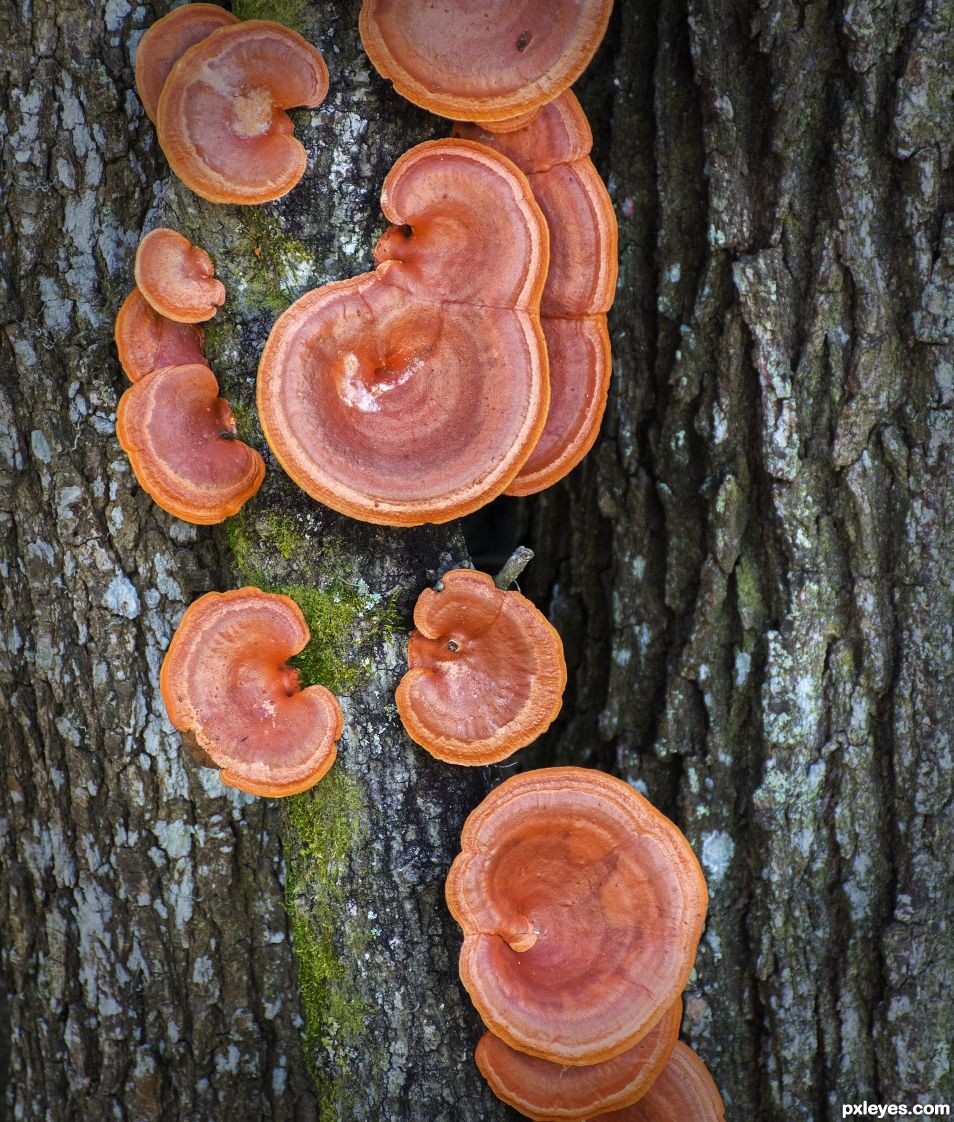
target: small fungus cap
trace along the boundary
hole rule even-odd
[[[670,1059],[648,1091],[633,1105],[597,1116],[593,1122],[725,1122],[724,1105],[718,1090],[706,1066],[693,1050],[681,1042],[677,1042]]]
[[[465,933],[460,959],[460,976],[487,1028],[516,1050],[568,1065],[594,1064],[617,1056],[643,1039],[684,989],[693,963],[708,901],[700,864],[678,828],[626,783],[600,772],[581,768],[550,768],[523,773],[506,780],[469,815],[462,832],[462,853],[454,860],[445,886],[448,906]]]
[[[197,323],[210,319],[225,301],[226,293],[222,282],[214,278],[214,267],[208,252],[191,244],[185,236],[172,229],[161,227],[149,232],[140,242],[135,259],[135,276],[137,288],[155,311],[168,319],[184,323]]]
[[[172,170],[192,191],[211,202],[257,204],[283,196],[300,180],[307,164],[306,150],[294,136],[286,110],[297,106],[315,108],[323,102],[328,88],[328,70],[320,53],[300,35],[281,24],[254,19],[220,29],[186,51],[172,69],[163,89],[158,108],[158,139]]]
[[[676,1043],[682,1014],[682,1002],[679,998],[647,1035],[633,1047],[602,1063],[568,1067],[518,1052],[489,1032],[480,1039],[475,1056],[478,1067],[496,1096],[536,1122],[577,1122],[633,1103],[645,1093],[665,1066]]]
[[[343,726],[342,712],[333,694],[319,684],[300,689],[298,672],[286,663],[309,643],[309,630],[299,607],[288,597],[246,587],[235,591],[203,595],[188,608],[174,636],[160,673],[161,693],[170,719],[176,728],[192,737],[200,749],[220,768],[222,781],[255,795],[289,796],[313,786],[331,767]]]
[[[447,521],[473,511],[505,490],[540,437],[549,401],[545,349],[537,308],[545,277],[548,248],[546,225],[523,174],[509,161],[471,142],[446,140],[422,144],[400,158],[385,179],[382,202],[394,226],[378,241],[375,271],[307,293],[280,316],[268,338],[259,367],[258,406],[265,437],[286,472],[313,498],[353,518],[394,526]]]
[[[208,37],[215,29],[238,22],[237,16],[216,5],[208,3],[190,3],[174,9],[149,27],[143,35],[137,47],[135,65],[136,87],[147,115],[154,124],[161,91],[174,64],[188,48]]]
[[[411,4],[397,0],[364,0],[358,22],[362,41],[375,68],[407,99],[439,116],[481,122],[508,121],[552,100],[578,78],[590,61],[605,32],[613,0],[521,0],[517,2],[476,4],[469,0],[449,0]]]
[[[196,325],[173,321],[159,314],[145,299],[138,289],[133,289],[122,305],[116,319],[114,335],[120,362],[130,381],[136,382],[153,371],[162,367],[205,363],[203,329]]]
[[[259,488],[264,477],[265,465],[260,454],[237,439],[234,418],[225,399],[219,397],[217,380],[208,366],[196,363],[157,369],[133,384],[121,397],[117,411],[117,435],[139,483],[161,508],[186,521],[201,524],[217,523],[235,513]]]
[[[396,705],[409,736],[435,757],[454,764],[481,765],[504,759],[542,734],[560,712],[566,672],[560,636],[538,609],[518,592],[498,589],[489,575],[472,570],[455,570],[443,575],[440,590],[425,589],[417,601],[408,649],[409,670],[396,689]]]

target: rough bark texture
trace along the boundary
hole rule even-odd
[[[842,1102],[954,1100],[952,813],[954,466],[954,251],[950,127],[954,90],[954,11],[950,2],[811,4],[620,0],[604,47],[580,88],[621,223],[621,285],[613,317],[615,381],[603,439],[566,484],[535,500],[504,501],[466,526],[475,549],[501,555],[511,532],[538,551],[523,586],[548,608],[566,643],[571,682],[559,727],[526,761],[592,763],[626,775],[684,826],[708,874],[712,905],[683,1029],[714,1071],[732,1120],[840,1119]],[[228,313],[209,333],[209,352],[248,439],[263,447],[252,407],[255,360],[275,313],[306,288],[366,269],[379,220],[379,183],[397,153],[446,127],[406,106],[370,71],[355,34],[357,3],[245,2],[297,21],[329,59],[333,90],[324,108],[296,119],[312,157],[306,179],[288,199],[259,210],[208,207],[170,181],[130,84],[137,35],[169,5],[110,0],[0,0],[3,158],[0,475],[3,587],[0,826],[4,1020],[0,1056],[9,1118],[475,1119],[508,1117],[480,1085],[469,1058],[478,1026],[453,977],[457,938],[439,897],[462,817],[486,781],[424,760],[399,732],[390,701],[411,601],[424,582],[467,556],[456,528],[397,533],[360,527],[316,507],[272,467],[263,494],[224,532],[197,531],[161,514],[136,487],[111,432],[122,381],[110,342],[112,315],[131,283],[131,255],[144,224],[174,224],[212,251],[231,295]],[[301,668],[342,695],[349,725],[337,769],[314,793],[277,805],[228,792],[183,757],[157,697],[158,664],[177,618],[197,593],[250,580],[290,590],[305,606],[318,640]],[[301,962],[299,1003],[284,894]]]
[[[950,124],[954,10],[946,3],[664,3],[622,4],[601,67],[584,91],[589,111],[610,124],[597,155],[620,215],[622,280],[613,319],[616,380],[603,442],[565,489],[540,498],[530,515],[539,563],[529,580],[579,659],[570,669],[577,696],[547,752],[619,768],[681,822],[703,861],[713,899],[683,1028],[717,1075],[731,1119],[840,1119],[842,1102],[949,1102],[954,1099],[951,767],[954,514],[954,310]]]

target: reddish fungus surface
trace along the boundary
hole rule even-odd
[[[219,397],[217,380],[207,365],[196,364],[159,368],[133,384],[122,396],[117,411],[117,435],[141,486],[163,509],[186,521],[202,524],[216,523],[235,513],[260,488],[265,469],[261,455],[237,439],[234,418],[225,399]]]
[[[211,202],[253,204],[273,200],[287,193],[302,177],[307,161],[305,149],[294,136],[287,108],[320,106],[328,90],[328,70],[319,52],[297,33],[275,22],[252,20],[219,29],[186,51],[173,67],[164,86],[158,107],[158,138],[172,170],[193,191]]]
[[[550,265],[541,303],[541,320],[547,341],[550,375],[551,405],[543,435],[507,492],[513,495],[527,495],[548,487],[570,472],[595,443],[606,402],[611,372],[611,356],[606,314],[614,299],[617,276],[617,223],[610,198],[589,157],[592,141],[589,125],[575,96],[569,91],[542,108],[527,127],[503,134],[471,124],[455,124],[454,134],[482,142],[509,157],[527,174],[533,193],[547,220],[551,241]]]
[[[513,1048],[530,1055],[568,1065],[595,1064],[619,1055],[643,1039],[683,990],[692,967],[705,916],[707,893],[699,864],[680,830],[626,783],[605,774],[582,768],[551,768],[519,774],[503,782],[469,815],[462,833],[462,851],[451,866],[446,885],[446,902],[465,934],[460,957],[460,976],[486,1026]]]
[[[518,3],[474,3],[470,0],[447,0],[410,4],[397,0],[363,0],[359,23],[363,44],[375,68],[407,99],[440,116],[480,122],[506,121],[525,114],[555,98],[578,78],[590,61],[605,32],[613,0],[522,0]]]
[[[640,1042],[612,1059],[594,1065],[563,1066],[516,1051],[491,1033],[486,1033],[479,1042],[475,1056],[478,1067],[497,1097],[536,1122],[575,1122],[633,1103],[648,1090],[668,1061],[677,1041],[683,1003],[678,999]]]
[[[176,8],[150,26],[143,35],[136,50],[135,72],[137,89],[147,116],[155,124],[158,103],[163,86],[174,64],[188,48],[208,37],[214,31],[224,26],[237,23],[237,17],[217,5],[206,3],[190,3]]]
[[[413,611],[415,627],[408,644],[409,669],[397,688],[396,703],[408,735],[435,757],[450,763],[476,765],[502,760],[543,733],[560,711],[566,675],[561,638],[538,609],[518,592],[498,589],[489,575],[471,570],[454,570],[443,576],[439,590],[424,589]]]
[[[211,319],[225,300],[225,288],[221,281],[215,279],[212,260],[206,251],[193,245],[185,236],[172,229],[161,227],[151,231],[140,241],[135,260],[135,276],[137,288],[150,305],[161,315],[176,322],[197,323]]]
[[[375,248],[376,271],[307,293],[279,317],[267,341],[259,369],[257,402],[266,438],[287,473],[312,497],[352,517],[393,526],[447,521],[478,508],[506,488],[540,437],[549,401],[545,346],[537,309],[545,277],[548,248],[546,225],[523,176],[510,162],[476,143],[448,140],[421,144],[400,158],[385,179],[381,204],[392,225]]]
[[[343,726],[341,710],[333,694],[319,684],[300,689],[298,672],[286,662],[309,643],[309,629],[299,608],[291,598],[247,587],[235,591],[203,595],[188,608],[174,636],[160,673],[161,693],[172,724],[189,737],[220,770],[220,777],[225,783],[256,795],[283,796],[294,794],[313,786],[331,767]]]
[[[205,363],[203,347],[204,339],[201,327],[170,320],[156,312],[137,289],[133,289],[122,305],[115,321],[115,340],[121,364],[130,381],[136,382],[155,370],[170,366]]]
[[[623,1109],[599,1115],[594,1122],[725,1122],[724,1106],[718,1090],[706,1066],[691,1048],[678,1041],[670,1059],[648,1091],[634,1104]]]

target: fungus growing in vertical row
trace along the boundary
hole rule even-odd
[[[693,1050],[681,1042],[677,1042],[670,1059],[648,1091],[634,1104],[622,1109],[597,1116],[594,1122],[725,1122],[724,1104],[713,1079],[705,1065]]]
[[[475,1057],[479,1069],[497,1097],[536,1122],[577,1122],[633,1103],[646,1093],[670,1058],[677,1040],[683,1004],[678,998],[645,1037],[631,1048],[610,1059],[594,1065],[564,1066],[518,1052],[491,1033],[485,1033],[478,1044]]]
[[[567,673],[559,634],[536,607],[518,592],[499,589],[489,575],[472,570],[453,570],[443,576],[438,589],[424,589],[414,609],[415,629],[408,643],[408,670],[397,687],[396,702],[404,727],[413,740],[437,758],[454,764],[481,765],[502,760],[543,734],[560,711]]]
[[[605,32],[613,0],[526,0],[518,4],[475,5],[469,0],[452,0],[439,4],[410,4],[395,0],[363,0],[359,21],[360,37],[372,63],[403,97],[440,116],[483,123],[505,121],[527,114],[558,96],[578,78],[590,61]]]
[[[225,301],[226,294],[223,283],[215,278],[213,262],[206,251],[192,244],[185,236],[172,229],[161,227],[148,232],[141,240],[135,257],[135,280],[140,293],[159,314],[173,321],[184,323],[198,323],[212,318]]]
[[[216,5],[208,3],[190,3],[174,9],[149,27],[143,35],[137,47],[135,65],[136,87],[146,113],[152,122],[156,123],[156,111],[163,86],[174,64],[188,48],[208,37],[212,32],[224,26],[238,22],[237,16]]]
[[[332,766],[343,725],[341,709],[332,693],[318,684],[301,689],[298,672],[286,663],[309,643],[309,629],[298,606],[290,598],[247,587],[235,591],[203,595],[184,614],[163,663],[160,678],[161,693],[172,724],[196,744],[219,769],[223,782],[252,794],[278,797],[298,793],[316,784]]]
[[[173,321],[159,314],[136,288],[131,291],[116,316],[114,336],[122,368],[131,382],[137,381],[153,371],[165,367],[206,362],[203,349],[204,339],[202,328],[196,325]]]
[[[706,910],[706,885],[697,860],[680,830],[626,783],[598,771],[560,766],[518,774],[501,784],[469,815],[461,835],[462,851],[452,864],[446,883],[447,905],[465,933],[460,958],[460,977],[483,1021],[492,1032],[518,1051],[562,1064],[586,1066],[614,1058],[646,1037],[684,989],[694,960]]]
[[[388,173],[382,191],[382,209],[393,224],[375,247],[375,271],[307,293],[278,318],[266,344],[258,372],[258,406],[265,437],[287,473],[313,498],[353,518],[389,525],[415,525],[461,517],[501,494],[519,470],[542,431],[549,400],[545,348],[538,312],[548,256],[547,226],[522,173],[509,161],[477,143],[448,140],[424,143],[405,153]]]
[[[235,512],[259,489],[266,469],[260,454],[237,439],[234,417],[225,399],[218,396],[218,385],[214,374],[206,364],[195,364],[158,368],[134,383],[122,396],[117,411],[116,431],[139,483],[161,508],[186,521],[201,524],[219,523]]]
[[[482,142],[509,157],[526,173],[535,197],[547,219],[551,240],[550,266],[541,303],[541,320],[548,348],[551,400],[546,426],[530,457],[508,489],[508,495],[528,495],[552,485],[571,471],[595,443],[607,398],[612,367],[606,314],[614,299],[617,275],[617,223],[610,198],[589,156],[593,138],[586,118],[571,90],[543,107],[527,127],[499,135],[495,128],[456,124],[453,134]]]
[[[195,193],[210,201],[220,203],[258,204],[286,194],[302,177],[308,160],[305,149],[293,134],[292,122],[285,111],[293,107],[319,107],[328,90],[328,71],[320,52],[299,35],[283,25],[259,19],[220,28],[187,50],[174,65],[162,89],[157,111],[158,139],[173,172]]]

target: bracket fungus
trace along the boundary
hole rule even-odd
[[[542,734],[560,711],[567,673],[559,634],[536,607],[518,592],[499,589],[488,574],[463,568],[444,574],[439,590],[424,589],[414,609],[415,628],[408,642],[409,668],[396,690],[396,704],[405,728],[413,740],[437,758],[454,764],[481,765],[504,759]]]
[[[619,1110],[599,1115],[593,1122],[725,1122],[724,1105],[714,1081],[706,1066],[693,1050],[681,1042],[677,1042],[670,1059],[648,1091],[635,1104]]]
[[[457,123],[453,134],[482,142],[512,159],[525,173],[549,226],[551,254],[546,285],[541,300],[541,320],[548,348],[551,398],[546,426],[534,450],[506,493],[519,496],[535,493],[558,481],[577,465],[596,440],[607,399],[611,370],[611,354],[606,314],[614,299],[617,277],[617,222],[610,197],[589,156],[593,134],[574,93],[568,91],[542,108],[526,127],[499,135],[494,127]]]
[[[201,524],[217,523],[234,513],[258,490],[266,472],[261,455],[237,438],[234,418],[226,400],[218,396],[218,383],[211,369],[202,363],[159,368],[137,381],[123,394],[117,409],[116,433],[141,486],[161,508],[186,521]]]
[[[197,195],[216,203],[256,204],[279,198],[293,188],[306,170],[306,150],[293,134],[292,123],[285,110],[295,107],[317,108],[328,91],[328,69],[320,53],[299,34],[280,24],[261,20],[251,20],[220,28],[185,51],[173,67],[163,87],[157,109],[158,139],[173,172]]]
[[[190,3],[174,9],[151,25],[144,33],[137,47],[135,65],[136,87],[147,115],[154,124],[161,91],[174,64],[188,48],[208,37],[214,31],[221,27],[239,22],[237,17],[225,9],[210,3]]]
[[[501,494],[515,476],[542,432],[549,400],[545,346],[537,312],[548,260],[547,226],[523,175],[508,159],[469,141],[442,140],[420,144],[399,158],[385,179],[380,205],[392,224],[376,246],[374,272],[324,286],[303,296],[278,318],[264,348],[258,374],[258,406],[265,437],[287,474],[313,498],[353,518],[392,526],[442,522],[467,514]]]
[[[286,662],[309,643],[309,629],[299,608],[291,598],[247,587],[235,591],[203,595],[187,609],[169,647],[160,674],[161,693],[172,724],[190,739],[219,769],[223,782],[252,794],[278,797],[298,793],[316,784],[332,766],[344,721],[335,695],[319,684],[300,689],[298,672]]]
[[[363,0],[359,21],[360,37],[372,63],[403,97],[440,116],[484,123],[507,120],[527,114],[558,96],[582,74],[605,35],[613,0],[524,0],[520,3],[475,4],[470,0],[409,4],[400,0]]]
[[[679,829],[625,782],[597,771],[570,766],[519,773],[501,784],[468,817],[461,836],[462,851],[451,866],[446,885],[447,906],[465,933],[460,958],[460,977],[486,1027],[512,1047],[533,1056],[568,1065],[593,1064],[613,1058],[643,1040],[684,989],[692,967],[706,912],[707,888],[697,860]]]
[[[201,327],[171,320],[157,312],[136,288],[132,290],[123,303],[116,317],[114,335],[121,366],[131,382],[136,382],[153,371],[164,367],[206,362],[204,354],[204,335]]]
[[[677,1040],[683,1003],[678,999],[645,1037],[631,1048],[610,1059],[594,1065],[563,1066],[516,1051],[491,1033],[484,1033],[474,1054],[478,1067],[497,1097],[536,1122],[581,1122],[591,1116],[630,1105],[644,1095],[668,1062]]]
[[[212,318],[226,299],[225,285],[215,278],[212,259],[206,251],[192,244],[184,235],[172,229],[161,227],[152,230],[141,239],[135,258],[135,277],[137,288],[155,311],[168,319],[183,323],[198,323]]]

